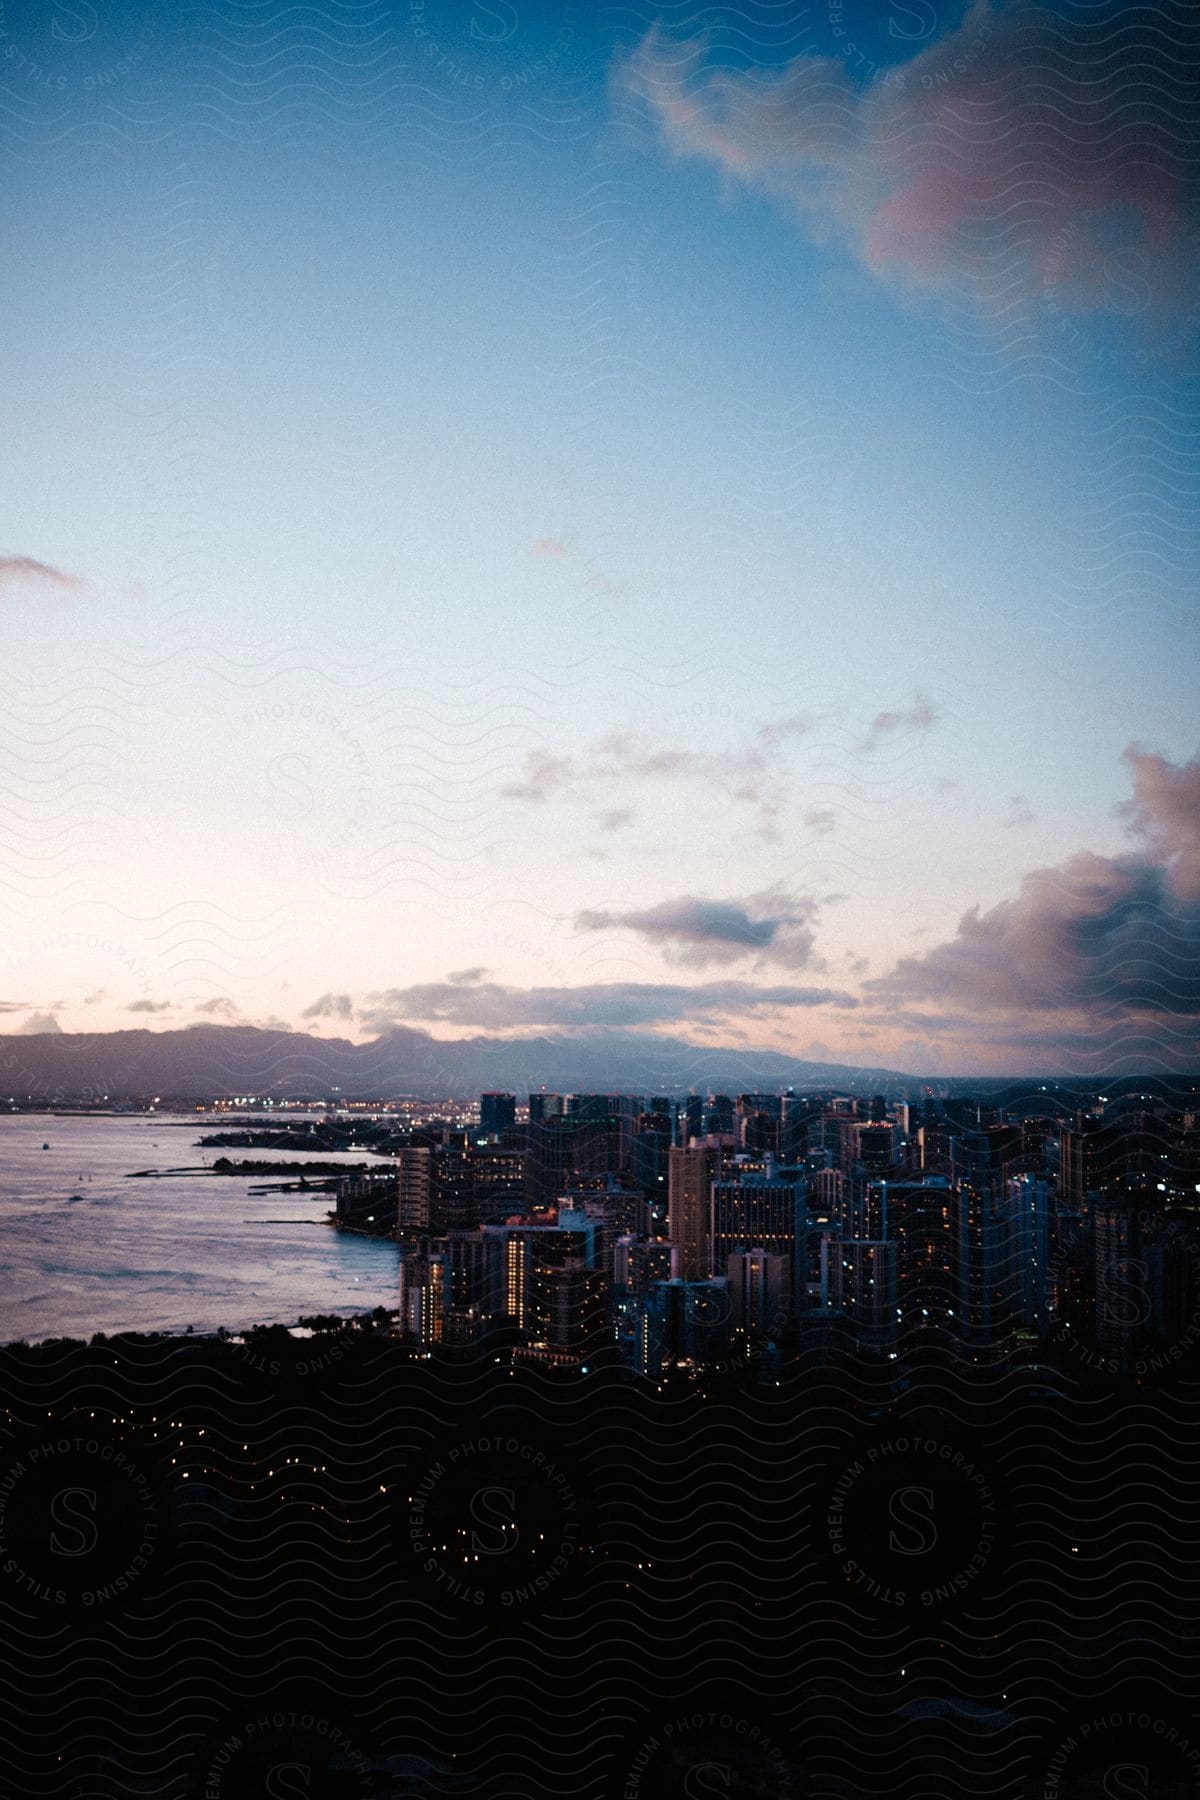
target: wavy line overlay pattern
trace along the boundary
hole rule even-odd
[[[342,1021],[364,1080],[387,1067],[392,1034],[427,1026],[526,1035],[679,1030],[695,1057],[736,1030],[843,1030],[847,1060],[948,1067],[987,1038],[999,1061],[1182,1083],[1195,1072],[1200,991],[1200,775],[1190,747],[1157,748],[1166,664],[1188,665],[1196,581],[1199,30],[1190,7],[765,0],[739,7],[482,0],[225,0],[176,6],[0,0],[0,164],[30,231],[53,190],[77,232],[45,308],[62,320],[60,356],[96,362],[76,419],[5,448],[15,499],[0,553],[0,885],[11,1072],[61,1067],[57,1020],[210,1027],[213,1087],[241,1083],[250,1026],[288,1076],[329,1082],[346,1063],[296,1028]],[[371,1314],[297,1338],[275,1328],[210,1339],[111,1337],[0,1348],[0,1797],[84,1800],[423,1795],[621,1800],[694,1796],[1178,1800],[1200,1793],[1197,1370],[1190,1338],[1164,1372],[1080,1360],[1051,1379],[1019,1355],[979,1364],[919,1338],[884,1363],[812,1346],[783,1368],[716,1369],[700,1384],[548,1370],[484,1355],[425,1356]],[[1041,426],[1024,489],[989,464],[986,539],[1032,597],[1009,633],[971,593],[897,440],[887,451],[906,521],[871,562],[878,400],[751,374],[725,391],[695,347],[708,332],[740,362],[739,312],[718,280],[664,297],[662,260],[766,219],[843,302],[848,341],[880,294],[898,333],[938,322],[895,412]],[[419,572],[474,548],[475,495],[447,491],[461,374],[422,328],[503,270],[510,317],[475,322],[470,358],[481,465],[513,520],[504,576],[462,623]],[[264,293],[255,193],[299,269],[321,183],[371,201],[337,220],[346,261],[394,301],[376,382],[359,378],[378,314],[351,283],[320,300],[320,357],[295,366],[291,293]],[[736,623],[722,644],[691,628],[685,580],[628,531],[638,443],[662,456],[662,508]],[[1098,748],[1021,683],[1022,663],[1072,707],[1099,675],[1096,644],[1118,645],[1132,699],[1080,713],[1119,771],[1080,848],[1070,804]],[[531,166],[557,170],[558,211],[529,193],[511,246],[434,230],[419,194],[503,195]],[[942,849],[983,739],[1002,799],[973,837],[972,899]],[[23,535],[47,490],[66,519],[98,431],[113,480],[63,547]],[[812,520],[824,518],[840,565],[876,573],[812,652],[827,607]],[[314,425],[273,439],[286,479],[258,466],[275,398],[311,390]],[[698,393],[721,411],[695,482],[672,482],[673,442],[699,429]],[[888,959],[826,948],[843,908],[885,925]],[[1042,729],[1060,761],[1030,798],[1011,742]],[[240,387],[241,323],[276,319],[269,367]],[[347,938],[389,946],[373,984],[343,972]],[[239,533],[249,495],[272,545],[267,581]],[[460,947],[451,972],[416,968],[424,937]],[[636,837],[645,895],[607,878]],[[590,875],[583,899],[555,885],[560,850]],[[768,331],[794,338],[804,321],[767,296]],[[648,182],[678,183],[662,216],[642,205]],[[106,336],[116,285],[136,328]],[[277,497],[293,475],[312,502],[300,514]],[[414,236],[402,274],[377,249]],[[420,380],[389,374],[401,338]],[[369,625],[339,628],[350,590]],[[30,304],[16,235],[12,292]],[[999,638],[1019,644],[998,683]]]

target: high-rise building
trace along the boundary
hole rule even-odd
[[[583,1258],[569,1258],[560,1264],[535,1266],[530,1291],[529,1333],[535,1343],[543,1343],[553,1351],[572,1354],[581,1359],[599,1348],[605,1337],[605,1307],[607,1284],[602,1274],[589,1266]]]
[[[625,1234],[645,1236],[648,1228],[647,1207],[641,1192],[629,1185],[627,1177],[610,1175],[576,1176],[571,1187],[556,1197],[560,1210],[565,1205],[577,1211],[582,1210],[595,1220],[606,1245],[610,1248],[616,1237]]]
[[[568,1232],[580,1240],[581,1258],[588,1267],[595,1268],[605,1265],[611,1258],[612,1233],[606,1230],[603,1212],[585,1202],[580,1206],[559,1205],[557,1216],[558,1231]]]
[[[1073,1127],[1063,1127],[1060,1134],[1059,1190],[1064,1206],[1081,1214],[1085,1210],[1087,1194],[1097,1184],[1098,1170],[1094,1147],[1102,1130],[1100,1118],[1080,1113]]]
[[[670,1331],[672,1316],[672,1294],[678,1285],[675,1281],[654,1284],[631,1308],[628,1316],[626,1333],[621,1340],[622,1348],[637,1375],[657,1381],[662,1375],[670,1354]]]
[[[703,1120],[704,1106],[702,1098],[694,1093],[685,1098],[680,1111],[679,1122],[679,1144],[686,1148],[693,1140],[702,1137],[704,1130]]]
[[[930,1176],[918,1182],[889,1182],[879,1185],[886,1190],[886,1235],[896,1245],[897,1269],[897,1308],[903,1324],[908,1327],[925,1325],[954,1327],[959,1288],[956,1197],[949,1181],[944,1176]]]
[[[1050,1328],[1053,1296],[1053,1271],[1051,1263],[1051,1220],[1052,1194],[1049,1182],[1033,1174],[1021,1174],[1006,1183],[1005,1214],[1008,1238],[1005,1257],[1011,1292],[1011,1309],[1016,1322],[1043,1335]]]
[[[1101,1198],[1090,1208],[1095,1302],[1095,1342],[1097,1350],[1118,1362],[1124,1362],[1132,1353],[1150,1317],[1146,1262],[1141,1258],[1138,1207],[1133,1197],[1115,1194]]]
[[[741,1124],[741,1141],[746,1153],[753,1155],[775,1155],[778,1149],[780,1132],[779,1123],[771,1113],[764,1111],[744,1115]]]
[[[706,1281],[669,1283],[668,1288],[674,1308],[674,1346],[678,1357],[700,1366],[720,1361],[729,1351],[731,1313],[728,1281],[720,1276]]]
[[[828,1233],[822,1241],[821,1287],[823,1308],[846,1319],[862,1347],[881,1348],[895,1336],[897,1321],[896,1275],[896,1244],[878,1240],[846,1240]]]
[[[397,1210],[396,1234],[402,1238],[412,1238],[428,1232],[431,1224],[431,1151],[427,1148],[402,1148],[396,1154]]]
[[[451,1302],[456,1311],[476,1314],[484,1319],[503,1315],[503,1242],[478,1230],[448,1232],[445,1242],[451,1270]]]
[[[775,1338],[785,1330],[790,1316],[792,1284],[792,1258],[757,1247],[733,1252],[727,1259],[726,1273],[729,1284],[733,1330],[751,1339]]]
[[[711,1182],[708,1239],[709,1258],[714,1269],[724,1270],[730,1254],[738,1250],[758,1247],[784,1257],[795,1277],[803,1257],[806,1222],[806,1188],[803,1180],[793,1173],[791,1179],[783,1179],[769,1158],[764,1168],[753,1171],[736,1166]]]
[[[673,1119],[665,1107],[640,1114],[636,1123],[633,1145],[632,1170],[634,1180],[656,1213],[663,1215],[667,1193],[668,1157],[673,1141]]]
[[[644,1110],[644,1102],[641,1097],[619,1094],[581,1094],[568,1096],[566,1111],[568,1118],[591,1126],[606,1138],[615,1136],[618,1146],[602,1163],[593,1161],[587,1165],[587,1172],[604,1172],[630,1169],[633,1164],[634,1146],[638,1120]]]
[[[730,1135],[734,1133],[734,1103],[731,1097],[726,1095],[711,1095],[704,1112],[704,1130],[707,1135]]]
[[[397,1184],[393,1175],[379,1173],[357,1173],[339,1180],[334,1214],[341,1227],[370,1235],[393,1235],[397,1224]]]
[[[856,1126],[852,1136],[854,1156],[867,1178],[886,1176],[895,1163],[898,1152],[898,1133],[893,1125],[880,1121]]]
[[[633,1305],[627,1350],[638,1373],[657,1379],[671,1364],[686,1363],[698,1368],[720,1361],[728,1354],[730,1333],[730,1303],[728,1283],[722,1278],[692,1282],[676,1279],[651,1286],[643,1300]]]
[[[807,1148],[807,1125],[813,1109],[810,1102],[790,1090],[781,1097],[779,1145],[778,1149],[781,1160],[787,1163],[800,1162]]]
[[[1200,1298],[1200,1221],[1193,1213],[1175,1217],[1165,1216],[1151,1221],[1141,1235],[1140,1254],[1146,1273],[1149,1314],[1147,1322],[1148,1337],[1155,1344],[1177,1347],[1192,1340]]]
[[[642,1298],[652,1284],[671,1280],[679,1275],[679,1251],[676,1245],[667,1240],[649,1240],[627,1234],[618,1238],[613,1248],[612,1276],[614,1292],[637,1299]]]
[[[524,1209],[526,1152],[501,1145],[476,1146],[470,1153],[471,1223],[480,1223],[501,1220]]]
[[[849,1184],[845,1175],[839,1169],[823,1168],[808,1174],[808,1185],[811,1202],[814,1209],[829,1215],[847,1235],[855,1235],[843,1217],[844,1198]]]
[[[631,1156],[632,1133],[621,1114],[588,1114],[580,1116],[550,1115],[530,1126],[525,1168],[526,1208],[533,1214],[554,1205],[559,1195],[578,1185],[580,1178],[602,1177],[627,1172]]]
[[[686,1281],[705,1280],[710,1273],[709,1210],[712,1183],[718,1152],[710,1146],[672,1147],[669,1157],[668,1227],[670,1240],[678,1246],[682,1279]]]
[[[1008,1222],[989,1183],[963,1180],[951,1192],[956,1231],[957,1293],[952,1312],[963,1344],[979,1352],[992,1348],[1015,1324],[1012,1290]]]
[[[531,1291],[533,1264],[532,1237],[530,1231],[511,1227],[483,1227],[484,1237],[494,1234],[499,1247],[499,1291],[495,1302],[498,1315],[510,1318],[522,1331],[531,1323]]]
[[[408,1153],[413,1155],[422,1154],[429,1159],[429,1210],[430,1228],[438,1237],[452,1230],[467,1230],[477,1223],[473,1198],[473,1169],[471,1153],[465,1149],[440,1146],[430,1151]]]
[[[418,1247],[407,1247],[401,1251],[399,1272],[398,1327],[401,1335],[424,1344],[439,1344],[443,1340],[445,1316],[451,1304],[452,1278],[450,1259],[445,1251],[433,1249],[427,1242]]]
[[[513,1094],[505,1092],[488,1092],[481,1095],[480,1108],[480,1136],[484,1138],[499,1137],[505,1128],[516,1123],[516,1100]]]

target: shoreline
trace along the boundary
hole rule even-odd
[[[105,1345],[159,1344],[165,1342],[179,1342],[191,1345],[210,1344],[238,1349],[244,1347],[246,1340],[260,1333],[286,1331],[298,1344],[320,1336],[334,1337],[361,1327],[363,1319],[373,1319],[382,1311],[391,1322],[397,1317],[395,1310],[376,1305],[345,1314],[310,1314],[295,1320],[263,1320],[250,1325],[203,1330],[177,1329],[135,1329],[95,1332],[89,1337],[58,1335],[6,1339],[0,1343],[0,1353],[22,1349],[33,1350],[52,1345],[86,1348]],[[316,1326],[304,1323],[304,1318],[334,1321]]]

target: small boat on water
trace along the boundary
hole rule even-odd
[[[48,1142],[44,1142],[42,1148],[44,1151],[50,1149],[50,1145]]]
[[[74,1203],[84,1201],[84,1196],[78,1193],[69,1196],[68,1203]]]

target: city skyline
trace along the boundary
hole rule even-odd
[[[16,4],[3,20],[13,128],[32,149],[14,184],[28,232],[10,284],[14,332],[0,583],[6,630],[4,1031],[74,1033],[241,1022],[363,1042],[405,1026],[445,1039],[626,1032],[923,1074],[1192,1070],[1200,1059],[1200,779],[1187,622],[1195,571],[1195,201],[1184,112],[1154,106],[1131,73],[1168,54],[1142,17],[1076,6],[829,7],[800,22],[764,8],[715,21],[703,42],[673,12],[336,7],[338,53],[305,14],[266,44],[249,14],[177,31],[115,4],[91,34]],[[1095,99],[1120,125],[1095,139]],[[1190,67],[1185,31],[1167,61]]]
[[[7,226],[0,494],[0,1583],[4,1688],[0,1799],[678,1800],[703,1793],[785,1800],[1198,1800],[1194,1435],[1200,1316],[1200,10],[1182,0],[621,0],[0,0],[0,145]]]

